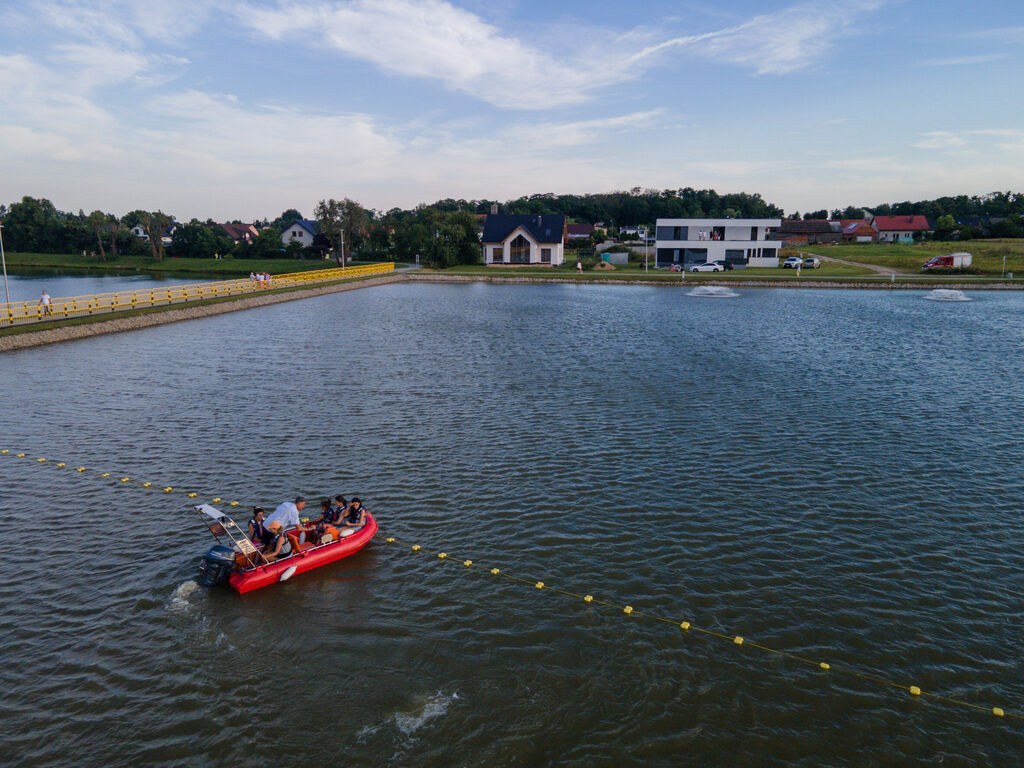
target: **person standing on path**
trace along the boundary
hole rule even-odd
[[[42,308],[43,314],[48,315],[52,314],[51,298],[45,290],[43,290],[40,299],[39,304]]]
[[[577,263],[576,267],[577,273],[582,274],[583,270],[582,263],[578,260]]]

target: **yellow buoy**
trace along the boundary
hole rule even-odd
[[[543,589],[545,585],[544,586],[544,582],[540,581],[539,581],[534,584],[535,588],[539,589]]]
[[[104,477],[109,477],[110,475],[110,473],[108,472],[106,473],[102,473],[101,476]]]
[[[236,501],[232,501],[230,504],[230,506],[238,506],[240,502]]]
[[[633,609],[631,606],[628,605],[623,608],[623,612],[628,615],[633,613]]]
[[[995,716],[1002,717],[1005,715],[1004,710],[998,707],[994,707],[993,709],[993,713]]]
[[[594,598],[593,597],[593,596],[588,594],[583,597],[583,600],[588,603],[592,602]]]
[[[26,454],[24,453],[19,453],[15,456],[21,458],[26,457]]]
[[[825,670],[829,670],[830,669],[830,665],[829,664],[825,662],[821,662],[819,665],[821,669]]]
[[[188,498],[193,498],[197,497],[198,494],[194,492],[190,492],[188,495]]]
[[[152,485],[152,483],[150,482],[146,482],[142,484],[142,487],[147,488],[151,487]]]
[[[680,623],[680,628],[683,630],[687,631],[689,630],[691,625],[688,621],[684,621]]]
[[[126,476],[127,477],[122,477],[119,482],[126,483],[130,481],[130,478]]]
[[[87,470],[86,469],[85,467],[79,467],[75,470],[80,473],[81,473]]]
[[[216,497],[212,499],[212,502],[217,503],[221,501],[222,500],[220,497]]]
[[[171,487],[164,487],[163,490],[164,492],[168,493],[172,492],[173,488]]]
[[[469,567],[473,565],[473,564],[472,560],[468,560],[468,559],[463,562],[464,567]]]
[[[10,450],[6,449],[2,449],[4,450],[0,450],[0,454],[8,454]]]
[[[447,554],[443,552],[442,552],[438,554],[438,558],[441,559],[445,559],[447,556]]]
[[[912,695],[916,696],[920,696],[922,692],[918,686],[913,685],[909,687],[909,691]]]
[[[419,551],[421,550],[421,546],[417,544],[418,545],[412,545],[411,549],[415,552],[415,551]]]
[[[497,575],[500,573],[500,569],[496,568],[492,568],[490,571],[492,575]]]
[[[42,463],[46,462],[47,460],[44,458],[41,457],[37,459],[37,462]]]
[[[62,462],[55,465],[59,468],[62,468],[66,466],[66,464]]]
[[[744,641],[744,639],[740,636],[735,636],[733,640],[734,643],[738,645],[742,645]]]
[[[396,540],[392,537],[388,537],[385,539],[386,543],[394,543],[395,541]]]

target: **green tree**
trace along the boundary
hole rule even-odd
[[[269,225],[276,229],[280,235],[297,221],[303,218],[302,214],[296,209],[287,209]]]

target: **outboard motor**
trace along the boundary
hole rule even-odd
[[[227,581],[235,565],[235,553],[233,548],[218,544],[211,547],[209,551],[205,554],[199,565],[200,575],[198,582],[202,586],[212,586]]]

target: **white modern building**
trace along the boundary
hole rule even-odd
[[[658,267],[670,267],[676,264],[684,268],[695,263],[707,261],[727,261],[737,268],[754,267],[778,267],[781,241],[772,239],[774,230],[781,225],[781,219],[658,219],[656,223],[656,262]]]

